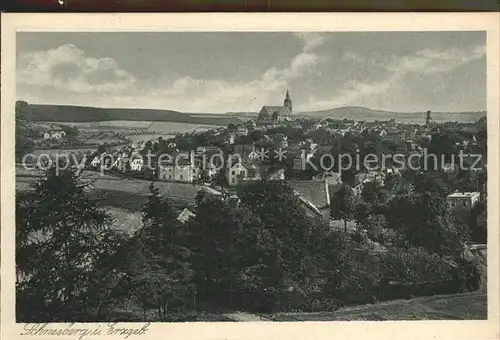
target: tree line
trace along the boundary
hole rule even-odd
[[[239,204],[231,204],[201,191],[196,198],[195,217],[183,223],[177,219],[178,213],[171,201],[151,183],[149,200],[142,209],[143,222],[141,228],[131,234],[119,233],[113,226],[113,219],[97,202],[89,198],[87,186],[72,169],[57,172],[49,168],[28,196],[19,194],[16,200],[16,263],[18,276],[16,290],[18,322],[137,320],[157,320],[170,321],[191,319],[203,311],[218,312],[235,309],[257,312],[270,312],[284,310],[317,311],[334,310],[342,306],[416,295],[463,291],[477,288],[480,278],[474,263],[464,257],[464,245],[470,238],[468,227],[445,212],[442,202],[431,192],[400,188],[392,198],[378,187],[364,191],[363,198],[365,215],[357,215],[359,226],[354,234],[333,230],[308,218],[292,189],[283,181],[256,181],[238,188]]]

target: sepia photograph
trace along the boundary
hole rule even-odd
[[[488,35],[486,30],[278,30],[261,31],[21,30],[14,32],[12,99],[7,113],[2,99],[2,141],[4,145],[4,115],[12,116],[12,206],[2,206],[2,213],[11,212],[12,286],[12,314],[27,336],[50,336],[53,323],[69,323],[64,336],[103,335],[82,333],[80,324],[105,323],[111,333],[118,323],[141,323],[136,336],[155,323],[238,322],[294,323],[339,321],[488,320],[488,249],[498,227],[498,192],[491,192],[492,175],[498,185],[498,162],[487,158],[492,136],[491,118],[498,129],[498,111],[490,112],[488,85]],[[2,186],[6,175],[2,158]],[[6,241],[2,223],[2,249]]]

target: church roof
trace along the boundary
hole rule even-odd
[[[276,113],[281,116],[287,116],[291,115],[291,113],[288,107],[282,106],[263,106],[261,110],[261,113],[264,112],[268,115],[271,116],[275,113]]]

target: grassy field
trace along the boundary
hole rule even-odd
[[[187,123],[179,122],[139,121],[115,120],[117,121],[74,122],[36,122],[37,125],[45,129],[49,130],[61,125],[78,127],[79,133],[79,139],[88,143],[92,143],[101,144],[105,142],[112,144],[124,141],[124,138],[128,139],[135,143],[142,141],[157,140],[160,136],[167,139],[178,133],[182,133],[191,132],[197,130],[206,130],[216,127],[216,125]]]
[[[93,129],[98,130],[118,128],[121,129],[146,129],[150,126],[151,122],[149,121],[135,121],[119,120],[114,121],[106,121],[84,122],[52,122],[60,125],[70,126],[74,126],[81,129]]]
[[[297,313],[255,314],[240,311],[211,311],[210,307],[201,309],[206,311],[187,311],[181,312],[173,310],[168,314],[167,322],[178,321],[185,322],[189,321],[216,322],[224,321],[241,322],[290,322],[313,321],[364,321],[441,320],[487,320],[487,301],[486,294],[480,293],[463,293],[465,294],[444,295],[416,298],[405,300],[398,300],[347,308],[333,312]],[[142,310],[136,307],[134,308],[116,309],[109,318],[114,321],[144,321],[144,316]],[[146,310],[146,321],[159,321],[155,310]]]
[[[107,210],[115,220],[115,224],[118,229],[129,232],[133,231],[142,224],[141,209],[148,199],[150,181],[145,180],[120,178],[91,171],[84,171],[80,177],[85,181],[91,183],[90,197],[98,201],[99,206]],[[162,195],[171,198],[173,204],[179,207],[187,206],[189,207],[194,204],[194,199],[201,187],[189,184],[185,184],[168,182],[154,182]],[[39,178],[37,173],[29,171],[21,167],[16,167],[16,190],[20,192],[29,191],[33,183]]]
[[[333,312],[303,313],[281,313],[262,315],[265,318],[274,321],[357,321],[406,320],[482,320],[487,319],[487,297],[485,293],[470,293],[422,297],[405,300],[397,300],[367,305],[346,308]]]

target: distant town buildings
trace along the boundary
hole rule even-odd
[[[66,136],[66,132],[61,130],[56,130],[58,131],[53,131],[45,132],[43,135],[43,139],[46,140],[59,140],[65,137]]]

